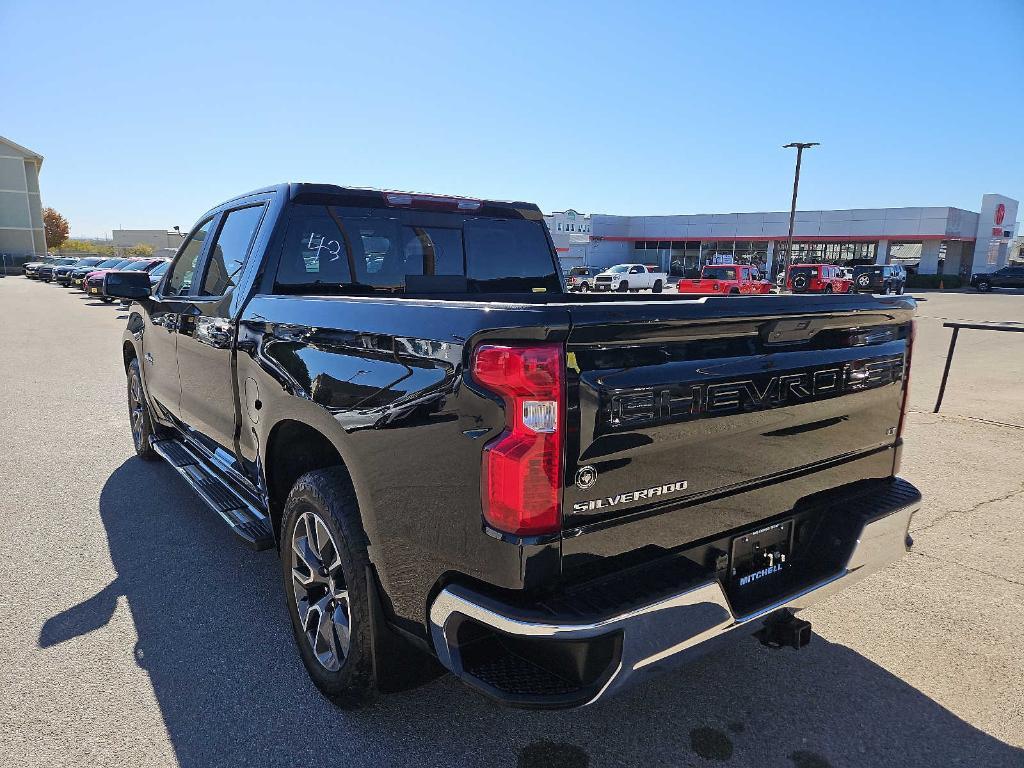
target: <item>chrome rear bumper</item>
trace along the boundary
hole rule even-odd
[[[585,705],[644,680],[657,670],[683,664],[715,647],[722,640],[750,635],[761,627],[761,620],[781,611],[798,612],[892,563],[906,553],[911,543],[908,534],[911,517],[919,507],[920,495],[914,501],[864,524],[845,566],[834,574],[754,612],[736,616],[719,581],[705,580],[687,586],[675,594],[593,622],[551,621],[530,612],[511,607],[459,584],[443,588],[431,606],[429,615],[434,646],[441,664],[470,685],[505,703],[529,707],[561,707]],[[602,673],[574,692],[556,688],[547,696],[535,675],[526,675],[529,690],[523,695],[507,690],[509,680],[523,680],[523,671],[497,670],[489,663],[485,674],[464,663],[464,650],[457,631],[467,620],[515,643],[535,643],[542,659],[557,643],[601,640],[613,643],[616,651]]]

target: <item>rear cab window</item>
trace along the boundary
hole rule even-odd
[[[426,293],[471,293],[562,292],[562,283],[542,221],[469,215],[464,213],[384,208],[359,208],[307,203],[292,204],[275,281],[275,293],[330,292],[380,293],[395,295]]]

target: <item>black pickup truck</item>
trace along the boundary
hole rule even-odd
[[[766,645],[801,647],[811,629],[795,612],[896,560],[911,546],[907,528],[921,495],[898,476],[915,312],[912,298],[856,295],[792,296],[590,295],[568,294],[541,212],[533,205],[291,183],[236,197],[203,215],[154,289],[145,273],[110,272],[105,294],[134,300],[122,344],[131,426],[138,455],[165,459],[242,540],[257,549],[277,548],[297,646],[313,681],[332,700],[349,707],[447,670],[497,701],[525,708],[585,705],[735,637],[757,635]]]

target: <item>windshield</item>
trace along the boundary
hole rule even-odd
[[[579,276],[585,276],[589,275],[590,271],[588,268],[575,267],[570,270],[570,275]]]
[[[75,266],[81,267],[94,266],[99,264],[104,260],[101,258],[95,258],[91,257],[80,260]]]
[[[168,268],[170,262],[164,261],[159,264],[155,267],[149,273],[151,277],[155,276],[159,276],[166,272]]]
[[[317,291],[331,288],[385,293],[562,292],[563,287],[542,221],[471,216],[463,213],[394,209],[374,209],[304,204],[293,206],[276,279],[277,288],[287,291]]]
[[[121,267],[122,271],[136,271],[145,270],[149,266],[150,262],[142,261],[136,261],[128,264],[122,268]]]
[[[606,271],[610,273],[616,273],[616,274],[628,272],[629,265],[617,265],[610,268]]]
[[[95,265],[98,268],[109,268],[114,266],[122,261],[118,259],[107,259],[99,262]]]
[[[77,263],[77,259],[69,258],[63,258],[54,262],[54,266],[61,266],[72,265]]]

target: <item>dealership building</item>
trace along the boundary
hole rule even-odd
[[[841,265],[901,263],[920,273],[967,276],[975,272],[990,272],[1007,264],[1016,227],[1018,201],[1000,194],[985,194],[977,212],[951,207],[916,207],[872,209],[796,211],[792,261],[807,263],[831,263]],[[620,263],[652,264],[674,277],[695,276],[704,263],[729,261],[759,264],[768,275],[774,274],[785,252],[790,212],[633,216],[594,214],[585,217],[574,211],[553,213],[546,218],[564,269],[583,265],[605,267]]]

